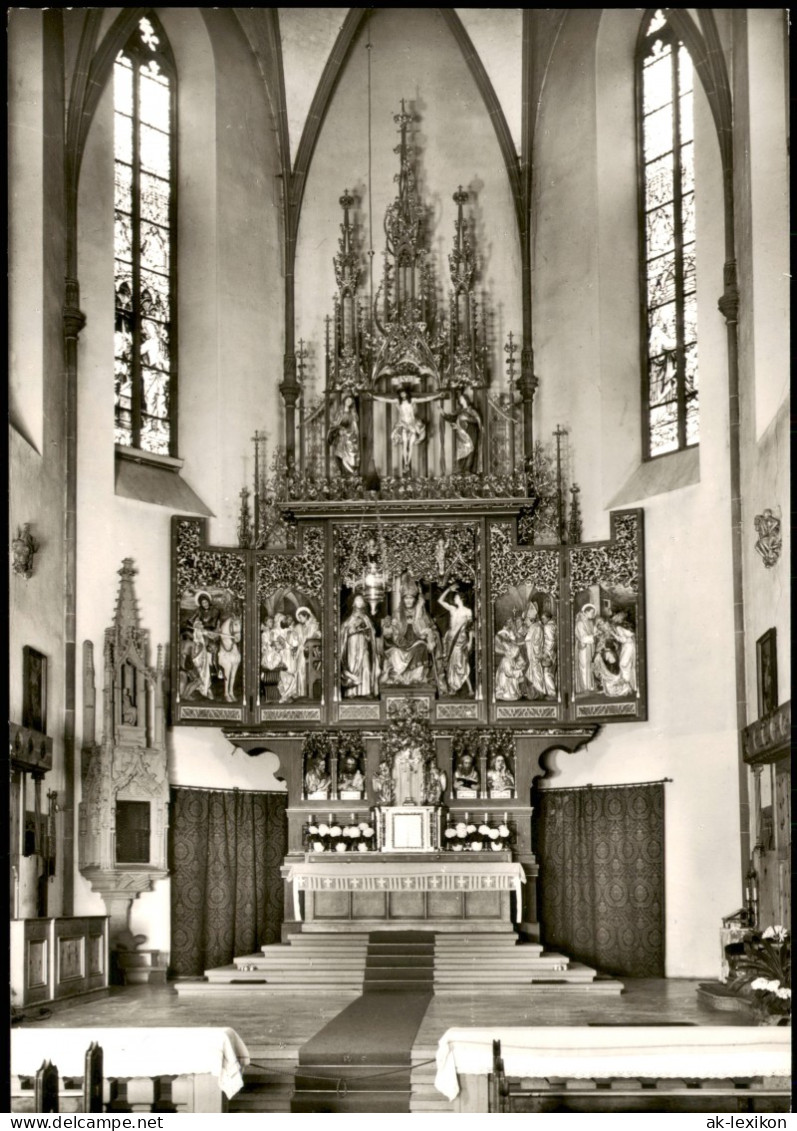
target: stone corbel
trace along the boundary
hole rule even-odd
[[[53,764],[53,739],[40,732],[10,721],[10,757],[12,766],[20,771],[41,774],[49,772]]]

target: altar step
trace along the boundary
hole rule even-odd
[[[621,994],[622,982],[601,976],[592,968],[556,952],[544,952],[540,944],[520,941],[516,936],[499,933],[466,935],[434,934],[434,944],[403,941],[400,931],[377,932],[370,950],[367,934],[295,935],[288,944],[265,945],[259,953],[237,957],[232,964],[206,971],[205,980],[175,983],[179,996],[194,996],[216,992],[321,994],[347,992],[354,997],[368,989],[389,991],[425,989],[432,974],[434,994],[460,997],[480,989],[494,993],[526,991],[537,993],[588,992],[594,994]]]
[[[433,932],[406,932],[399,934],[392,932],[376,932],[370,936],[363,985],[363,993],[391,992],[432,993],[434,989],[435,969],[435,937]]]

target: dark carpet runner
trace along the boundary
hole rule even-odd
[[[412,1045],[432,997],[434,970],[434,934],[430,932],[372,932],[369,937],[363,995],[348,1006],[300,1049],[291,1112],[348,1113],[409,1112]]]

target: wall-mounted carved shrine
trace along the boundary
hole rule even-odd
[[[507,376],[497,379],[489,298],[480,285],[470,194],[460,188],[454,195],[457,213],[449,264],[451,289],[446,300],[432,262],[427,211],[417,192],[412,115],[403,109],[396,117],[399,136],[398,196],[386,211],[384,269],[372,301],[365,299],[366,257],[360,249],[356,199],[345,191],[339,248],[333,263],[337,291],[325,333],[322,395],[311,398],[303,353],[280,387],[285,400],[285,438],[269,468],[263,433],[255,436],[254,511],[247,488],[242,491],[238,547],[212,547],[204,520],[179,517],[173,521],[172,721],[177,724],[271,729],[385,728],[392,705],[411,699],[423,701],[432,725],[533,727],[646,719],[643,518],[640,510],[613,512],[607,541],[583,545],[576,484],[566,522],[567,477],[557,428],[555,457],[531,442],[529,383],[516,378],[513,336],[506,344]]]

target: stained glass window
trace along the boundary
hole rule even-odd
[[[176,396],[174,335],[175,290],[173,280],[174,236],[175,70],[169,43],[152,12],[140,20],[136,30],[117,57],[114,69],[115,240],[114,271],[115,299],[115,442],[161,455],[176,454],[175,404]]]
[[[642,224],[642,282],[645,341],[643,446],[648,459],[699,443],[695,225],[694,137],[693,132],[693,73],[690,55],[659,10],[649,18],[642,34],[638,59],[638,84],[640,135],[640,188]]]

